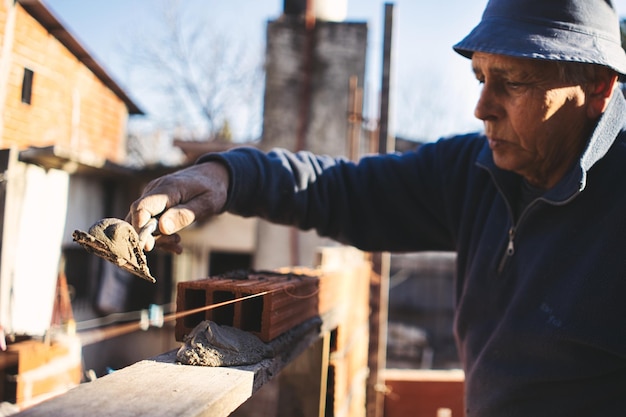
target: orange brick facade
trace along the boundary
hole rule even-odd
[[[0,97],[2,109],[2,121],[0,141],[0,149],[15,146],[20,150],[30,146],[43,147],[56,145],[69,150],[92,156],[103,157],[117,163],[123,161],[125,150],[125,137],[128,112],[125,103],[70,51],[18,3],[12,6],[15,10],[7,9],[7,3],[3,1],[0,5],[1,40],[4,52],[0,57],[0,75],[5,97]],[[25,68],[33,71],[32,98],[30,105],[23,103],[21,98],[24,73]],[[12,26],[11,18],[15,19]]]

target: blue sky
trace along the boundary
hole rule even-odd
[[[471,73],[469,61],[457,55],[451,46],[466,35],[480,19],[486,0],[457,0],[439,1],[397,0],[389,3],[394,4],[394,50],[393,85],[403,87],[393,89],[392,128],[397,133],[418,138],[434,139],[440,136],[479,128],[480,124],[473,117],[473,108],[479,89]],[[113,0],[97,1],[75,0],[42,0],[67,28],[114,78],[133,95],[133,89],[119,54],[119,46],[131,30],[154,31],[159,29],[150,25],[148,17],[165,0]],[[277,18],[282,10],[283,0],[181,0],[194,9],[194,16],[202,17],[219,29],[231,30],[252,44],[258,43],[260,49],[264,45],[266,21]],[[379,85],[383,19],[385,2],[376,0],[348,0],[347,21],[367,21],[369,27],[368,66],[366,84],[370,96],[377,97]],[[626,0],[617,0],[614,4],[620,16],[626,16]]]

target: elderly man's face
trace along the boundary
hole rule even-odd
[[[589,116],[587,98],[582,86],[561,81],[556,65],[547,61],[524,59],[476,52],[472,58],[472,66],[477,78],[484,86],[475,109],[475,116],[483,121],[495,162],[498,167],[518,173],[528,180],[533,185],[547,189],[555,185],[578,157],[583,148],[593,122]]]

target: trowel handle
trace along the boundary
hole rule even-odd
[[[146,240],[148,236],[155,234],[159,234],[158,231],[158,218],[152,218],[139,230],[139,238],[140,246],[143,246],[143,244]]]

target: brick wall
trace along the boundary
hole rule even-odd
[[[188,311],[207,305],[263,291],[279,290],[256,300],[246,307],[246,301],[177,319],[176,337],[180,340],[201,320],[211,320],[219,324],[232,326],[252,332],[267,342],[314,315],[324,316],[324,327],[329,327],[330,337],[325,412],[326,416],[364,417],[366,413],[366,386],[369,332],[369,288],[371,273],[371,264],[364,254],[351,248],[334,247],[322,249],[318,262],[322,267],[314,270],[306,268],[286,268],[281,271],[291,271],[297,274],[248,273],[245,280],[221,277],[178,283],[177,312]],[[277,411],[268,409],[266,404],[275,404],[280,396],[280,386],[268,385],[254,395],[245,407],[234,414],[238,417],[276,417]],[[290,407],[295,410],[307,401],[295,397]],[[310,395],[317,395],[312,386]],[[278,378],[270,382],[280,384]],[[304,272],[308,275],[297,275]]]
[[[74,55],[18,4],[16,5],[15,28],[12,33],[7,22],[7,11],[3,2],[0,13],[0,23],[3,29],[3,41],[11,44],[10,54],[5,57],[10,66],[2,82],[6,82],[2,123],[1,148],[16,146],[21,149],[31,146],[42,147],[56,145],[90,155],[104,157],[114,162],[121,162],[125,155],[125,135],[128,113],[125,103],[112,91]],[[22,84],[25,67],[34,72],[31,104],[26,104],[21,101]]]

